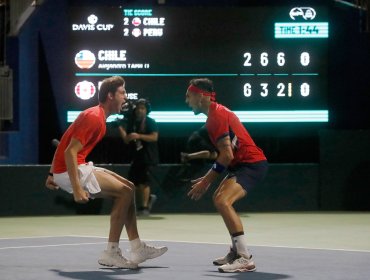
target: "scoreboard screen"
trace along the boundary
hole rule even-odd
[[[217,101],[233,110],[244,123],[276,123],[283,126],[287,123],[325,123],[329,121],[327,103],[327,59],[329,31],[328,12],[326,6],[296,6],[246,7],[175,7],[157,6],[141,8],[129,6],[105,7],[70,7],[70,72],[71,81],[67,99],[66,122],[72,122],[81,110],[97,104],[97,94],[100,83],[106,77],[117,75],[124,77],[129,99],[148,98],[152,107],[151,116],[159,123],[174,123],[180,126],[185,123],[200,123],[205,121],[206,116],[202,115],[195,116],[185,102],[185,93],[190,79],[200,77],[210,78],[214,82]],[[108,121],[112,120],[118,116],[112,116]]]

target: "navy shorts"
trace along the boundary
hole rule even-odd
[[[265,178],[268,168],[268,161],[260,161],[255,163],[242,163],[228,168],[228,172],[227,179],[234,177],[236,178],[236,182],[242,186],[247,192],[249,191]]]

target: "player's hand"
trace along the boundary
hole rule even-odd
[[[48,189],[53,190],[57,190],[59,187],[54,181],[53,177],[49,175],[46,180],[45,185]]]
[[[74,200],[76,203],[80,203],[83,204],[88,202],[89,200],[89,193],[83,190],[84,189],[79,189],[81,190],[75,192],[75,191],[73,192]]]
[[[207,191],[210,185],[211,184],[203,180],[203,177],[199,178],[191,181],[194,183],[196,183],[190,188],[192,188],[188,193],[187,195],[193,200],[199,200]]]

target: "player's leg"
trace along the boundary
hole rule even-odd
[[[131,240],[136,238],[139,236],[138,234],[135,209],[135,200],[131,198],[131,202],[129,205],[127,212],[127,218],[125,223],[126,227],[127,234],[130,241]],[[121,176],[116,173],[109,170],[100,168],[100,170],[104,171],[104,172],[109,174],[112,176],[124,185],[130,187],[132,195],[134,192],[135,186],[132,182]]]
[[[146,261],[144,260],[155,258],[163,254],[168,250],[167,247],[159,247],[149,246],[140,240],[137,227],[135,208],[133,195],[134,191],[134,185],[122,177],[110,171],[108,175],[107,169],[103,172],[95,171],[94,173],[96,176],[99,183],[101,183],[102,195],[114,197],[115,200],[113,205],[112,214],[115,211],[122,214],[121,218],[124,222],[131,247],[131,257],[130,259],[132,263],[136,264]],[[118,230],[122,231],[123,226],[111,215],[111,223],[110,240],[114,240],[118,234]],[[120,197],[126,195],[127,189],[129,189],[130,197],[131,201],[124,200]],[[122,185],[115,186],[117,180]],[[121,203],[127,203],[126,207],[122,207]],[[116,198],[116,193],[118,190],[118,198]],[[122,209],[124,213],[120,212]]]
[[[235,202],[241,199],[246,195],[246,191],[237,183],[234,178],[230,178],[222,181],[220,185],[216,190],[213,196],[213,201],[216,208],[221,215],[224,221],[227,228],[231,233],[243,231],[243,226],[240,219],[233,206]]]
[[[246,195],[246,190],[241,185],[236,182],[235,178],[229,178],[222,182],[215,192],[213,199],[216,207],[218,211],[221,215],[232,239],[233,247],[229,253],[225,258],[226,259],[230,258],[227,263],[220,266],[218,270],[221,272],[252,271],[256,270],[254,262],[251,260],[251,256],[247,248],[246,243],[243,226],[240,218],[233,206],[234,203],[242,198]],[[215,263],[219,265],[223,263]]]
[[[134,192],[131,185],[117,177],[101,169],[93,171],[101,190],[100,196],[113,198],[113,204],[110,219],[110,226],[107,250],[104,251],[98,261],[101,265],[110,266],[114,266],[122,268],[137,268],[137,264],[129,261],[123,256],[119,247],[119,242],[124,224],[129,225],[130,223],[129,210],[132,203],[133,205],[133,194]],[[138,238],[138,234],[136,225],[131,227],[131,231],[128,231],[129,240],[136,239]]]

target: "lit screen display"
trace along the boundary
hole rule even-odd
[[[67,122],[72,122],[81,110],[97,104],[97,93],[100,81],[109,76],[117,75],[124,76],[129,99],[148,98],[152,106],[151,116],[159,123],[191,123],[204,122],[205,115],[195,116],[184,102],[186,89],[190,79],[198,77],[208,77],[214,81],[218,101],[233,110],[244,123],[289,123],[293,122],[318,123],[328,123],[327,94],[327,49],[329,34],[328,14],[325,7],[292,6],[260,7],[160,7],[137,8],[133,7],[93,8],[71,8],[70,14],[71,48],[70,64],[72,77],[68,109],[66,113]]]

